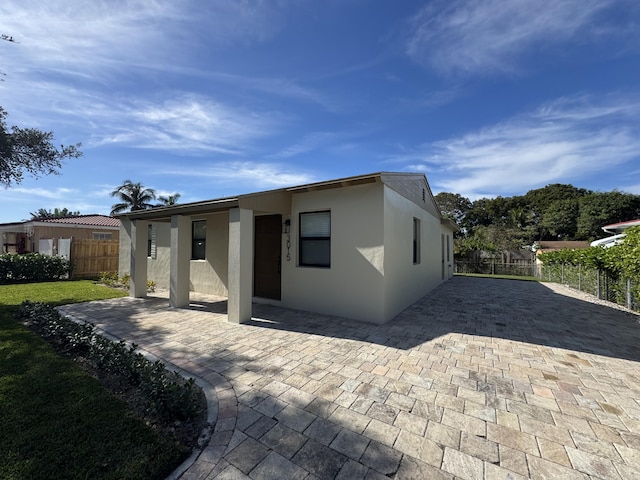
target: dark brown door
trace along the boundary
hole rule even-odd
[[[281,239],[282,219],[281,215],[255,216],[254,259],[254,296],[280,300],[281,298]]]

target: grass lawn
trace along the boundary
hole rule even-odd
[[[66,281],[32,284],[0,285],[0,479],[162,479],[177,466],[187,453],[164,436],[160,436],[129,410],[124,403],[112,396],[97,380],[86,374],[71,361],[60,356],[43,340],[14,319],[13,313],[23,300],[41,301],[57,305],[125,296],[125,292],[95,284],[91,281]]]

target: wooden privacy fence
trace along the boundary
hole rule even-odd
[[[119,254],[119,240],[73,239],[71,243],[71,250],[70,257],[73,267],[72,277],[77,278],[98,277],[100,273],[105,271],[114,272],[118,272]]]

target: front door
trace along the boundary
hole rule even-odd
[[[282,215],[266,215],[255,217],[254,260],[254,296],[258,297],[281,300],[281,261]]]

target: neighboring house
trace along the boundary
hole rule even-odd
[[[145,296],[147,279],[169,289],[169,302],[172,307],[188,306],[189,290],[228,297],[228,320],[241,323],[252,318],[252,301],[273,303],[280,306],[378,323],[388,321],[453,274],[453,234],[458,226],[441,216],[424,174],[376,173],[366,175],[237,196],[121,214],[120,275],[131,273],[130,292],[135,297]]]
[[[566,249],[583,249],[589,247],[589,242],[585,241],[539,241],[534,244],[534,250],[536,254],[544,252],[561,250]]]
[[[615,234],[611,236],[591,242],[591,246],[601,246],[607,248],[620,244],[626,235],[624,231],[628,228],[636,226],[640,226],[640,219],[638,219],[607,225],[602,228],[604,232]]]
[[[82,240],[88,239],[103,240],[119,240],[120,222],[117,218],[101,215],[83,215],[74,217],[55,217],[11,223],[0,224],[0,232],[2,236],[2,253],[24,253],[35,252],[52,255],[63,254],[69,255],[68,250],[69,239]]]

